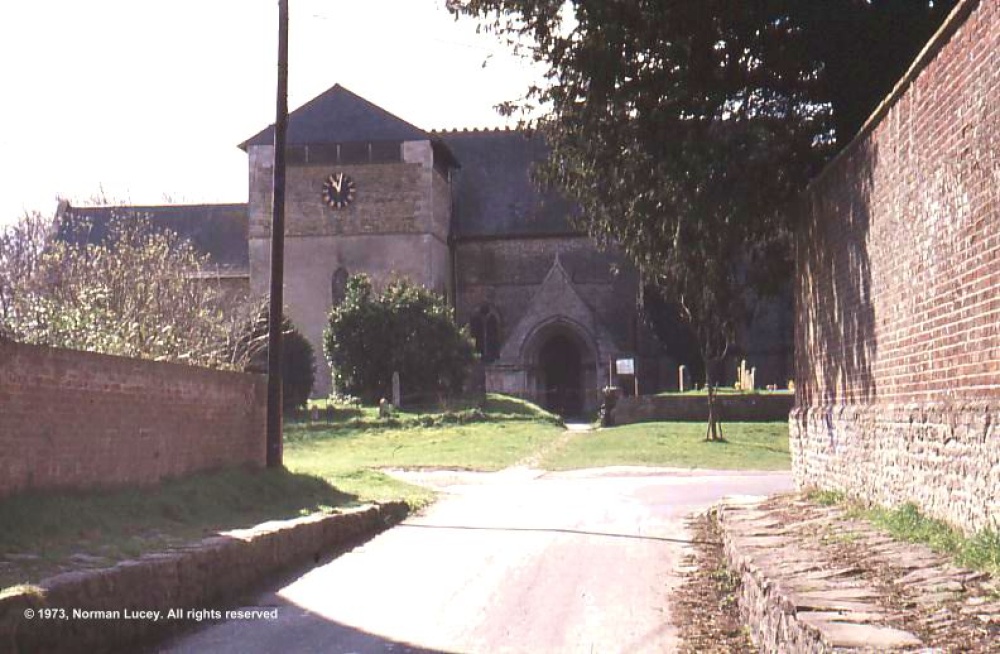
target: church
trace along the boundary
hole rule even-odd
[[[396,274],[405,276],[443,295],[454,309],[457,322],[468,327],[481,357],[474,382],[486,390],[527,397],[566,415],[591,411],[600,404],[600,389],[612,380],[646,393],[677,386],[677,364],[692,362],[697,355],[657,342],[638,316],[639,276],[618,253],[598,249],[590,238],[570,223],[573,206],[555,194],[538,191],[530,179],[531,165],[546,155],[541,136],[522,130],[463,130],[427,132],[337,85],[289,114],[286,156],[285,301],[290,318],[317,352],[317,396],[330,393],[330,370],[321,354],[328,313],[341,296],[350,274],[367,273],[378,288]],[[269,289],[271,188],[274,160],[272,125],[239,145],[248,155],[249,191],[247,204],[129,207],[150,216],[152,224],[177,231],[210,257],[217,275],[228,285],[263,296]],[[774,310],[756,320],[738,351],[758,367],[758,384],[786,382],[791,356],[791,318],[787,310]],[[59,210],[98,220],[110,213],[110,207],[63,207]],[[632,358],[638,379],[617,380],[613,361]]]

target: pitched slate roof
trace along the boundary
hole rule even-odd
[[[249,269],[247,204],[206,204],[200,205],[72,207],[68,205],[60,207],[59,218],[87,218],[92,226],[82,239],[64,228],[60,230],[59,237],[77,242],[85,240],[92,243],[99,243],[106,237],[110,220],[114,214],[142,215],[147,217],[154,228],[169,230],[188,240],[198,252],[208,255],[211,263],[224,271],[234,273],[247,273]]]
[[[337,84],[288,115],[287,145],[300,145],[384,141],[424,141],[432,138],[429,134]],[[273,143],[275,126],[271,125],[239,146],[244,149],[252,145],[268,145]]]
[[[518,130],[462,131],[438,132],[434,134],[449,147],[460,165],[453,177],[455,204],[453,232],[456,237],[477,237],[552,234],[574,234],[579,232],[568,223],[574,206],[554,193],[539,191],[530,178],[532,165],[547,156],[547,148],[541,136]]]

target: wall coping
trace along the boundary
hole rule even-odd
[[[233,600],[275,573],[318,560],[322,554],[365,541],[402,520],[409,511],[405,502],[391,502],[322,515],[316,514],[290,520],[268,522],[249,529],[224,532],[174,551],[148,554],[136,560],[123,561],[110,568],[63,573],[30,586],[0,594],[0,649],[10,646],[14,652],[52,651],[85,653],[134,650],[174,633],[206,623],[200,618],[164,619],[169,610],[218,610],[231,607]],[[99,611],[160,611],[160,619],[26,619],[26,615],[41,609]]]

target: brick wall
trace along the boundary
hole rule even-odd
[[[805,193],[798,236],[796,343],[797,399],[791,418],[794,471],[798,485],[841,489],[861,498],[885,504],[913,501],[929,513],[971,531],[1000,523],[1000,204],[1000,0],[964,1],[861,133]]]
[[[0,346],[0,497],[23,490],[71,489],[151,484],[164,478],[206,469],[241,465],[260,466],[264,465],[266,385],[262,377],[75,351],[2,342]]]

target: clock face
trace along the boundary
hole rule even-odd
[[[322,190],[322,197],[324,202],[330,207],[336,209],[344,208],[354,200],[355,192],[355,183],[350,177],[341,172],[330,175],[324,182]]]

